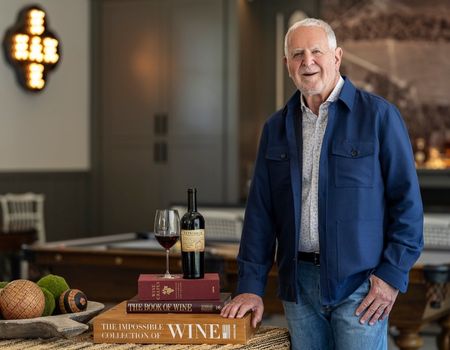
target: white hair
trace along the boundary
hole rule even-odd
[[[337,46],[337,43],[335,34],[333,30],[329,24],[322,20],[314,18],[307,18],[302,20],[295,22],[288,30],[285,36],[284,45],[285,56],[287,57],[288,53],[288,40],[291,33],[300,27],[309,27],[314,26],[322,28],[325,32],[327,36],[329,48],[334,50]]]

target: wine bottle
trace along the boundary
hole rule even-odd
[[[182,218],[180,223],[181,225],[181,242],[182,260],[183,278],[190,279],[199,279],[204,277],[204,260],[205,238],[205,221],[202,215],[197,210],[197,192],[195,188],[190,188],[188,191],[188,211]]]

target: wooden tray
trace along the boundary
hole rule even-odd
[[[92,301],[88,301],[88,305],[86,310],[78,313],[64,314],[30,319],[12,320],[0,320],[0,339],[25,338],[42,338],[63,337],[67,338],[78,335],[88,330],[89,326],[85,323],[98,314],[104,309],[104,304]]]

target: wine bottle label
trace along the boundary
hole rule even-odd
[[[199,229],[197,230],[181,230],[181,246],[183,252],[200,252],[204,251],[205,247],[205,238],[204,229]]]

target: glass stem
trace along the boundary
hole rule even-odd
[[[170,276],[169,269],[169,249],[166,249],[166,276]]]

